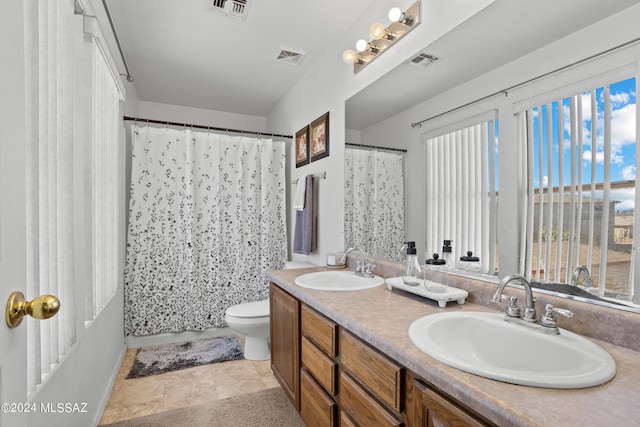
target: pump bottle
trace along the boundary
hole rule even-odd
[[[407,242],[406,256],[405,265],[405,269],[403,277],[403,281],[405,285],[412,286],[417,286],[420,284],[422,275],[420,266],[417,257],[417,251],[415,246],[415,242]]]

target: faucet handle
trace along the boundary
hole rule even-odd
[[[367,262],[362,271],[366,278],[367,277],[373,277],[373,270],[375,269],[376,265],[369,262]]]
[[[509,306],[506,311],[506,314],[510,317],[520,317],[520,307],[518,306],[518,302],[517,298],[518,297],[512,296],[507,298],[509,298]]]
[[[549,327],[556,327],[557,323],[554,313],[559,314],[567,318],[572,318],[575,314],[569,310],[554,307],[552,304],[545,304],[545,312],[543,316],[541,316],[540,323],[541,325]]]

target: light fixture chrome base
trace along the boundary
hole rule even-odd
[[[386,29],[386,33],[394,36],[390,38],[384,37],[378,40],[375,40],[376,52],[370,51],[361,52],[358,56],[359,60],[353,63],[353,72],[357,73],[367,65],[397,42],[414,28],[420,24],[420,0],[418,0],[404,11],[404,16],[412,18],[399,22],[392,22]]]

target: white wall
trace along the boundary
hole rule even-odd
[[[326,112],[330,111],[330,130],[329,134],[330,156],[299,168],[295,168],[295,157],[291,151],[291,176],[293,180],[305,175],[327,171],[327,179],[320,182],[318,222],[318,251],[309,256],[295,254],[293,258],[321,265],[325,263],[325,254],[344,249],[343,221],[344,215],[344,154],[345,132],[345,101],[405,60],[490,4],[494,0],[436,0],[422,3],[422,23],[395,45],[360,72],[354,75],[351,67],[342,62],[342,52],[368,33],[369,25],[386,17],[390,4],[385,0],[377,0],[350,28],[337,43],[331,46],[312,68],[267,115],[267,127],[270,132],[285,134],[293,134]],[[414,1],[404,0],[398,6],[405,10]],[[293,236],[293,220],[289,227],[289,238],[291,243]]]
[[[138,105],[137,117],[148,119],[172,121],[182,123],[191,123],[199,125],[242,130],[247,130],[260,132],[265,130],[266,120],[264,117],[232,113],[168,104],[140,101]]]
[[[362,142],[371,145],[389,145],[388,141],[404,141],[404,148],[408,148],[407,167],[409,180],[407,217],[408,225],[407,239],[415,239],[419,248],[424,248],[424,211],[422,190],[424,181],[423,148],[420,142],[421,134],[449,122],[492,109],[497,109],[499,114],[499,172],[500,209],[499,214],[500,267],[501,276],[517,271],[517,239],[516,238],[518,218],[512,203],[518,195],[515,186],[515,163],[508,160],[515,157],[515,149],[512,143],[515,139],[515,122],[513,114],[513,103],[556,86],[579,80],[615,67],[640,60],[640,50],[638,46],[594,60],[578,69],[567,70],[554,76],[509,92],[508,96],[500,95],[442,118],[425,123],[420,127],[411,128],[411,124],[523,82],[640,37],[640,27],[636,24],[640,18],[640,4],[626,10],[488,73],[362,131]]]

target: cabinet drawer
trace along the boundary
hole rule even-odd
[[[399,413],[402,412],[402,368],[346,331],[341,329],[340,339],[342,368],[368,387],[380,400]]]
[[[320,385],[327,391],[334,396],[337,392],[336,386],[337,384],[336,378],[337,372],[337,363],[332,359],[327,356],[317,348],[315,344],[310,341],[305,337],[301,338],[301,353],[302,365],[313,375]]]
[[[333,322],[303,304],[301,312],[302,335],[314,342],[323,350],[333,357],[338,356],[337,333],[337,325]]]
[[[300,404],[300,414],[305,423],[309,427],[332,427],[337,426],[337,405],[323,390],[304,368],[300,372],[300,387],[301,391]]]
[[[353,424],[370,427],[388,427],[392,426],[399,427],[405,425],[393,416],[383,407],[377,402],[346,373],[341,372],[340,379],[340,403],[342,409]]]

